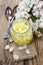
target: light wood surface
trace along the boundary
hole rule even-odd
[[[12,60],[10,60],[5,56],[9,54],[6,54],[9,52],[5,53],[4,46],[5,46],[4,43],[5,43],[3,39],[3,35],[4,33],[7,28],[4,29],[4,27],[8,25],[8,24],[5,23],[8,21],[6,21],[4,13],[5,13],[5,10],[7,6],[10,6],[13,10],[13,7],[21,0],[0,0],[0,65],[43,65],[43,38],[41,38],[37,39],[36,37],[35,42],[35,43],[38,55],[37,56],[37,57],[32,58],[32,59],[20,61],[18,62],[13,62],[13,57]],[[9,42],[7,41],[6,41],[7,43]],[[3,31],[3,34],[2,33]],[[12,55],[11,56],[12,58]],[[10,59],[11,59],[11,58],[10,57]],[[9,60],[6,60],[7,59]]]

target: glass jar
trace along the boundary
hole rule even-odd
[[[29,20],[23,19],[16,19],[18,20],[14,20],[12,24],[11,30],[11,34],[13,41],[14,39],[15,44],[23,46],[29,44],[30,44],[30,43],[33,39],[33,32],[31,27],[28,21]]]

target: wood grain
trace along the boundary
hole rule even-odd
[[[43,65],[43,37],[42,37],[38,39],[37,40],[36,42],[38,55],[38,60],[40,65]]]
[[[38,53],[37,57],[34,57],[35,58],[29,59],[29,60],[24,60],[24,61],[15,62],[13,61],[12,55],[10,55],[11,56],[11,58],[8,58],[6,57],[7,54],[9,56],[8,52],[5,53],[4,47],[5,48],[6,43],[5,42],[3,42],[4,40],[3,40],[3,34],[4,34],[6,28],[4,29],[3,27],[5,26],[6,27],[8,24],[6,24],[7,21],[6,21],[6,19],[5,19],[5,15],[4,14],[5,13],[5,10],[7,6],[10,6],[13,9],[14,6],[21,0],[0,0],[0,65],[43,65],[43,37],[38,39],[38,38],[35,38],[35,44],[36,44],[37,53]],[[8,44],[8,41],[6,40],[7,43]],[[3,31],[3,34],[2,34],[2,31]],[[10,59],[12,59],[11,61]],[[14,3],[12,4],[12,3]],[[6,21],[6,22],[5,21]],[[2,29],[3,28],[3,29]],[[5,44],[5,45],[4,45]],[[12,62],[11,62],[12,61]]]

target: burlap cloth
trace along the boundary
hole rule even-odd
[[[22,60],[32,58],[36,56],[37,54],[37,53],[34,41],[32,43],[28,45],[27,49],[29,49],[30,53],[31,54],[26,54],[25,51],[25,49],[21,51],[19,50],[18,49],[16,45],[14,43],[12,44],[14,48],[14,53],[19,55],[21,57],[17,60]],[[15,62],[15,59],[14,60]]]
[[[11,53],[7,50],[5,50],[6,56],[8,58],[12,59],[13,57],[13,61],[18,61],[26,59],[35,58],[33,57],[37,56],[37,53],[35,43],[33,39],[32,43],[29,44],[27,48],[27,50],[28,48],[30,52],[31,53],[27,54],[25,52],[26,49],[20,50],[18,50],[18,46],[14,44],[16,43],[12,42],[14,43],[10,43],[8,40],[4,40],[4,45],[6,46],[8,44],[12,47],[14,47],[14,51]],[[13,53],[19,55],[19,59],[18,60],[14,59],[13,54]]]

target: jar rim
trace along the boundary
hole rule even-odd
[[[21,33],[17,32],[13,29],[13,27],[11,27],[12,30],[17,34],[24,34],[29,31],[30,31],[30,25],[29,21],[27,21],[29,24],[28,30],[26,30],[26,31]],[[15,22],[13,22],[12,25],[13,26],[13,23],[17,23]],[[18,22],[19,22],[19,21],[18,20]],[[23,22],[23,21],[22,20],[22,22]]]

